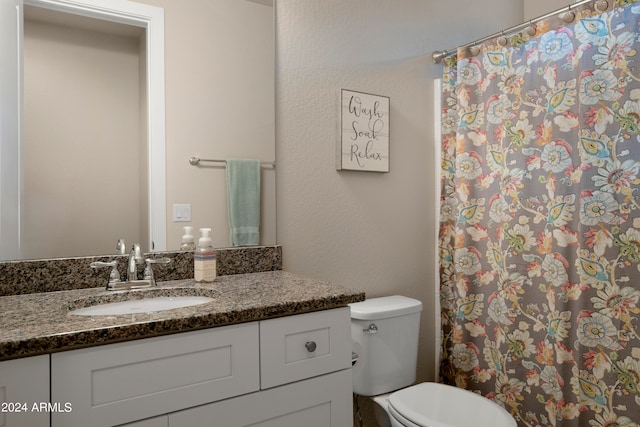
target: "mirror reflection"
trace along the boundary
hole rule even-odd
[[[146,212],[147,177],[144,166],[147,141],[146,128],[141,125],[144,116],[142,91],[145,86],[143,49],[145,32],[143,28],[116,24],[99,26],[95,24],[103,22],[25,5],[24,14],[23,68],[23,94],[22,171],[23,175],[22,250],[25,258],[110,253],[115,250],[115,243],[120,237],[129,242],[147,243],[148,216]]]
[[[275,161],[274,120],[274,82],[273,7],[266,0],[191,0],[180,2],[164,0],[142,0],[138,2],[164,9],[165,42],[166,138],[166,248],[144,247],[149,237],[148,174],[149,160],[147,150],[145,90],[145,29],[86,18],[70,19],[61,13],[25,6],[23,52],[24,70],[22,143],[23,175],[22,226],[23,259],[108,254],[114,253],[117,240],[124,238],[128,245],[140,242],[146,251],[155,249],[178,250],[183,226],[212,228],[214,247],[230,246],[224,163],[191,165],[188,158],[249,158],[267,161]],[[266,166],[261,171],[261,205],[260,244],[275,244],[275,166]],[[189,218],[176,214],[180,207],[189,206]]]

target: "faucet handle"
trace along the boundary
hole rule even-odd
[[[118,240],[116,247],[116,253],[122,255],[126,255],[126,245],[125,240],[121,238],[121,239]]]
[[[117,266],[117,260],[115,260],[108,262],[97,261],[90,263],[90,267],[94,269],[110,267],[112,268],[109,279],[109,284],[113,283],[120,282],[120,275]]]
[[[144,280],[150,281],[151,285],[154,286],[156,285],[154,274],[152,268],[152,264],[167,264],[171,262],[171,259],[166,257],[162,258],[153,259],[149,258],[145,259],[146,265],[144,272]]]

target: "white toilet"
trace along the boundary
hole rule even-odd
[[[516,422],[503,408],[481,395],[456,387],[435,383],[423,383],[412,385],[416,379],[418,340],[422,302],[403,296],[388,296],[351,304],[351,327],[354,357],[353,376],[353,390],[355,394],[372,397],[376,405],[376,418],[382,427],[516,427]]]

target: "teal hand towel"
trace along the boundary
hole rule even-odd
[[[227,196],[231,246],[241,246],[258,245],[260,240],[259,226],[260,222],[260,177],[261,173],[259,161],[250,159],[227,159],[226,164]]]

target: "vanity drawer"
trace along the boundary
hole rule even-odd
[[[259,386],[259,372],[258,323],[229,326],[59,353],[51,355],[51,401],[69,402],[73,409],[70,413],[52,413],[52,427],[90,426],[95,427],[119,425],[258,390]]]
[[[261,378],[261,388],[265,389],[311,377],[351,367],[350,309],[345,307],[336,309],[273,319],[260,322]]]

